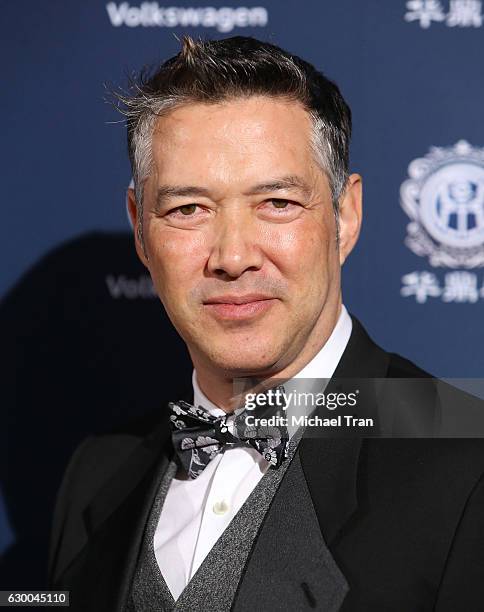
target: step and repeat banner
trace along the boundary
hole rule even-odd
[[[183,381],[192,371],[184,347],[167,320],[146,273],[136,257],[126,211],[125,195],[130,176],[123,119],[107,101],[108,88],[126,86],[130,74],[176,54],[182,34],[206,38],[247,35],[270,41],[308,60],[338,83],[353,112],[354,128],[350,167],[364,178],[364,224],[359,244],[345,265],[343,278],[344,302],[382,347],[402,354],[436,375],[456,378],[481,377],[484,369],[484,73],[484,8],[481,0],[267,0],[232,2],[127,2],[34,0],[2,3],[1,35],[2,87],[2,182],[3,214],[0,267],[2,379],[0,502],[0,574],[3,588],[39,588],[44,585],[47,545],[54,498],[66,461],[79,440],[90,432],[103,431],[156,408],[163,380]]]

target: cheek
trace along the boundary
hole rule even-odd
[[[281,225],[271,228],[266,235],[267,252],[270,258],[283,274],[306,287],[309,293],[326,277],[326,272],[331,263],[331,242],[329,238],[327,229],[321,225],[313,223],[303,224],[295,224]]]
[[[192,282],[195,277],[199,279],[203,271],[206,259],[204,241],[199,232],[183,232],[183,236],[179,231],[164,228],[161,232],[152,231],[149,236],[149,255],[151,263],[150,270],[159,290],[166,296],[186,293],[187,286]]]

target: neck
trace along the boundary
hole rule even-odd
[[[261,390],[264,386],[264,382],[276,377],[283,380],[288,380],[297,374],[314,358],[327,342],[335,327],[341,312],[341,299],[333,308],[330,317],[325,308],[324,321],[318,321],[311,332],[305,344],[294,359],[290,360],[287,364],[273,367],[263,372],[254,371],[251,376],[242,378],[233,373],[210,367],[204,360],[193,359],[198,385],[208,399],[227,413],[231,413],[242,404],[244,396],[247,393]],[[255,378],[257,382],[257,389],[253,388]],[[284,363],[283,358],[278,363]],[[233,392],[236,387],[238,392]]]

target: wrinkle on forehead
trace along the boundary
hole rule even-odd
[[[155,171],[159,181],[176,184],[205,185],[210,182],[231,185],[238,184],[241,190],[278,176],[300,175],[309,184],[318,184],[322,173],[315,162],[310,144],[312,125],[309,115],[300,103],[283,99],[275,99],[262,96],[232,100],[215,104],[191,104],[178,108],[158,119],[153,139],[153,148]]]
[[[261,138],[272,140],[284,138],[287,144],[295,143],[299,140],[309,144],[311,125],[310,116],[299,103],[282,99],[255,96],[249,98],[237,99],[214,104],[198,103],[188,104],[178,108],[159,118],[155,124],[154,135],[157,147],[167,143],[167,138],[176,140],[179,145],[210,136],[228,143],[232,142],[242,147],[244,143],[261,142]],[[268,117],[273,125],[268,125]]]

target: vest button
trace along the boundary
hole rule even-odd
[[[226,501],[222,500],[222,501],[215,502],[213,505],[213,510],[214,514],[219,515],[223,515],[227,513],[229,509],[229,505]]]

